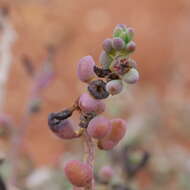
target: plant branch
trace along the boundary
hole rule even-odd
[[[92,138],[90,137],[86,131],[86,129],[83,136],[84,136],[84,149],[85,155],[84,153],[86,163],[87,163],[92,167],[92,171],[94,170],[94,166],[95,152],[95,145]],[[89,185],[84,188],[84,190],[93,190],[95,189],[94,184],[94,176],[92,180],[92,181]]]

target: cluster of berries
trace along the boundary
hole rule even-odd
[[[110,95],[115,95],[121,93],[123,86],[123,82],[131,84],[136,82],[139,78],[139,74],[136,68],[136,62],[128,57],[135,49],[135,44],[132,40],[134,32],[133,29],[122,24],[119,24],[114,30],[113,39],[106,39],[103,43],[103,47],[104,51],[101,53],[100,58],[101,67],[96,66],[95,62],[91,56],[82,57],[78,64],[77,73],[79,80],[88,84],[87,92],[82,94],[76,101],[72,107],[59,112],[54,112],[49,115],[48,122],[50,129],[59,137],[63,139],[71,139],[80,137],[85,133],[92,139],[96,140],[98,148],[105,150],[109,150],[116,146],[124,136],[126,132],[126,123],[123,119],[117,118],[110,120],[100,114],[105,111],[105,105],[102,100],[106,98]],[[70,181],[74,186],[81,187],[87,186],[93,180],[93,168],[87,163],[76,160],[72,160],[67,163],[65,167],[65,172]],[[79,130],[74,130],[73,124],[71,122],[68,118],[72,115],[74,111],[79,111],[80,115]],[[98,79],[94,77],[100,77]]]

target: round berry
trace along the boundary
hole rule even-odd
[[[126,48],[127,52],[131,52],[130,53],[135,51],[136,47],[136,43],[133,41],[129,42],[126,46]]]
[[[67,177],[71,183],[72,184],[75,186],[80,187],[84,187],[88,185],[91,181],[93,176],[92,168],[86,163],[83,163],[77,160],[71,160],[71,161],[66,162],[64,170]]]
[[[111,129],[110,133],[98,142],[98,146],[100,149],[109,150],[114,148],[124,136],[126,132],[126,122],[124,120],[120,119],[114,119],[110,121],[111,123]]]
[[[136,83],[139,79],[139,73],[135,68],[131,68],[124,76],[123,74],[123,79],[122,77],[123,81],[125,81],[127,83],[132,84]]]
[[[82,58],[81,58],[78,64],[77,73],[78,77],[82,82],[86,82],[87,83],[92,80],[92,79],[95,75],[94,70],[95,63],[92,57],[90,56],[86,56]]]
[[[123,40],[121,38],[117,37],[116,36],[113,40],[113,48],[117,51],[122,50],[123,49],[125,44]]]
[[[109,81],[106,85],[106,89],[111,95],[115,95],[120,93],[121,92],[123,88],[122,81],[120,80],[113,80]]]
[[[104,166],[100,169],[99,174],[99,176],[100,180],[106,183],[108,183],[110,180],[111,182],[111,180],[114,175],[114,170],[109,166]]]
[[[103,43],[103,48],[105,51],[105,52],[109,53],[112,49],[112,39],[108,38],[104,40]]]
[[[104,69],[108,69],[112,61],[112,58],[104,51],[102,51],[99,58],[99,61],[103,68]]]
[[[127,129],[127,125],[125,120],[118,118],[114,119],[113,119],[109,122],[111,122],[111,131],[108,136],[107,138],[112,141],[117,142],[119,142],[125,135]]]
[[[94,118],[89,122],[88,128],[87,126],[87,131],[90,136],[96,139],[102,139],[104,137],[110,132],[111,128],[110,121],[106,118],[102,116],[98,116]]]
[[[79,101],[79,105],[80,109],[84,112],[92,112],[101,113],[105,111],[105,104],[100,100],[98,100],[94,98],[90,95],[87,93],[83,93],[80,97]]]

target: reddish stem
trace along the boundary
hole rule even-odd
[[[87,163],[92,167],[92,171],[94,171],[94,167],[95,151],[95,145],[92,138],[90,137],[86,131],[86,129],[83,134],[85,135],[83,135],[84,137],[84,143],[85,159],[86,163]],[[94,175],[90,184],[83,189],[85,190],[93,190],[95,189],[94,184]]]

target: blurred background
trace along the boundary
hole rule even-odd
[[[18,189],[51,190],[70,189],[68,182],[63,181],[62,166],[66,158],[80,157],[82,146],[78,140],[66,141],[59,139],[52,134],[47,125],[47,117],[50,112],[58,111],[70,106],[73,102],[86,88],[76,77],[76,68],[79,58],[91,54],[97,63],[102,47],[102,41],[106,38],[111,37],[113,29],[116,24],[125,24],[135,28],[135,41],[138,45],[133,57],[137,62],[141,78],[137,85],[127,86],[125,91],[120,95],[109,98],[106,102],[107,107],[106,114],[109,118],[122,117],[128,122],[128,133],[118,149],[110,153],[98,152],[97,168],[101,167],[101,163],[110,163],[118,173],[115,182],[127,185],[130,190],[163,190],[167,189],[178,190],[190,190],[190,184],[190,139],[190,112],[189,95],[190,91],[189,64],[190,0],[136,0],[130,1],[126,0],[110,1],[95,0],[91,1],[85,0],[0,0],[0,117],[1,122],[0,141],[0,157],[2,161],[1,173],[3,179],[7,184],[17,182]],[[148,162],[131,178],[124,178],[125,172],[120,163],[114,156],[127,145],[142,155],[143,151],[149,154]],[[41,82],[43,89],[36,84],[42,74],[47,80]],[[40,93],[35,92],[40,88]],[[31,113],[28,108],[33,109]],[[16,188],[12,185],[10,189]]]

